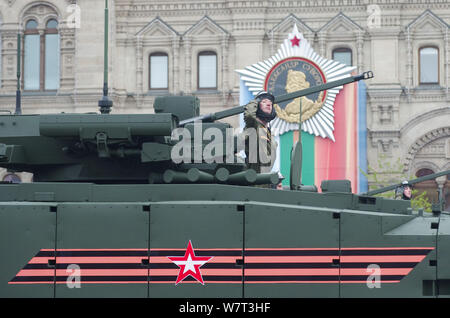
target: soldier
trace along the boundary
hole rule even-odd
[[[246,161],[249,168],[253,169],[258,173],[269,173],[275,160],[277,144],[275,140],[272,137],[270,129],[270,121],[276,117],[276,113],[273,106],[274,96],[264,91],[262,91],[250,102],[245,107],[244,117],[245,125],[244,131],[245,135],[245,147]],[[256,149],[251,149],[252,144],[250,139],[255,131],[257,139],[256,145]]]
[[[399,186],[396,190],[396,197],[399,198],[403,200],[411,200],[412,196],[412,191],[411,186],[408,181],[403,181],[401,186]]]

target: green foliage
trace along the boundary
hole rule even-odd
[[[425,191],[417,195],[418,191],[413,189],[412,194],[412,198],[411,205],[414,210],[416,210],[420,208],[422,208],[427,212],[431,212],[432,210],[431,211],[432,204],[431,204],[426,196],[427,192]]]
[[[385,156],[381,155],[378,159],[376,168],[368,166],[368,171],[366,172],[360,169],[361,173],[366,176],[369,182],[369,191],[394,184],[398,184],[405,180],[411,180],[413,177],[404,173],[403,170],[403,166],[399,158],[394,162]],[[415,210],[422,208],[427,212],[431,212],[431,204],[428,199],[426,191],[419,194],[418,190],[413,189],[412,194],[411,207]],[[396,199],[395,190],[386,192],[375,195],[386,198]]]

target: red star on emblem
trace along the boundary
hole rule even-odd
[[[290,39],[292,46],[299,46],[300,40],[301,39],[298,39],[295,35],[294,38]]]
[[[195,256],[194,250],[192,246],[190,239],[185,253],[183,257],[168,257],[171,261],[175,263],[180,268],[177,279],[175,285],[184,280],[186,277],[191,276],[203,285],[205,285],[200,271],[200,267],[214,257],[199,257]]]

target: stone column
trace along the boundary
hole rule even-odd
[[[413,67],[412,58],[413,60],[412,53],[413,55],[412,48],[412,42],[410,30],[408,27],[406,36],[407,46],[407,51],[406,72],[406,90],[408,101],[410,98],[410,90],[412,89],[413,85]]]
[[[180,85],[179,78],[179,55],[180,37],[176,35],[175,35],[172,40],[172,53],[173,59],[172,63],[173,67],[172,76],[172,89],[174,94],[178,94]]]
[[[449,32],[450,33],[448,28],[446,28],[445,31],[444,53],[444,59],[445,67],[444,65],[445,73],[445,77],[446,93],[447,101],[449,101],[450,99],[450,87],[449,89],[450,83],[450,36]]]
[[[270,33],[270,48],[271,52],[270,56],[274,55],[275,53],[275,49],[274,34],[272,30]]]
[[[357,33],[357,41],[356,39],[357,45],[357,66],[358,74],[361,74],[364,70],[364,35],[361,31]]]
[[[319,51],[321,56],[326,57],[326,35],[323,33],[319,33]]]
[[[75,38],[76,28],[60,28],[60,91],[71,91],[75,89],[75,69],[76,40]]]
[[[185,65],[185,92],[186,94],[190,94],[192,90],[191,78],[192,74],[191,56],[192,52],[191,51],[191,38],[187,37],[184,42]]]
[[[137,107],[141,107],[142,105],[143,83],[143,48],[142,37],[138,36],[135,40],[135,46],[136,52],[135,50],[136,58],[136,97]]]
[[[224,100],[226,97],[226,93],[227,93],[229,89],[228,84],[228,43],[229,37],[226,33],[222,38],[221,43],[221,51],[222,59],[221,57],[222,63],[221,76],[222,80],[221,83],[223,96]]]
[[[3,30],[1,33],[1,43],[3,48],[1,54],[1,67],[1,90],[6,93],[15,94],[17,82],[17,57],[17,30]],[[21,56],[23,56],[23,47],[24,43],[23,39],[24,37],[21,31],[21,51],[22,49]],[[23,80],[23,59],[21,62],[21,80]]]

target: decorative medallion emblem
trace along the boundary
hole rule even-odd
[[[280,95],[293,92],[348,77],[356,67],[346,65],[337,61],[329,60],[318,55],[294,24],[293,30],[275,55],[264,61],[248,66],[242,70],[237,70],[250,92],[255,96],[260,90],[265,90],[275,95]],[[278,117],[271,122],[273,135],[279,135],[292,130],[297,130],[300,119],[300,107],[301,111],[302,130],[314,135],[334,140],[334,101],[342,86],[324,91],[274,105]]]

